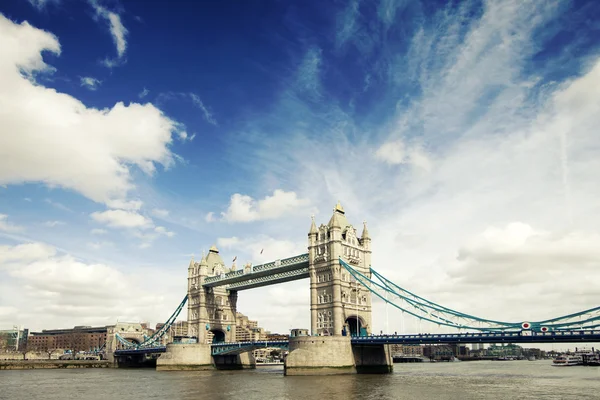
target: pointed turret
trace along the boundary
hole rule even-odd
[[[370,236],[368,230],[366,221],[363,221],[363,230],[361,238],[362,240],[369,239],[370,239]]]
[[[311,217],[311,224],[310,228],[309,235],[316,235],[318,232],[315,222],[315,219],[313,214]]]
[[[194,268],[195,263],[194,261],[194,257],[192,256],[190,261],[188,269],[190,269],[190,270]]]
[[[200,264],[202,266],[208,266],[207,261],[204,251],[202,252],[202,256]]]
[[[328,227],[333,228],[331,227],[340,228],[345,228],[349,225],[347,218],[346,218],[344,209],[341,205],[339,200],[333,211],[333,215],[328,223]]]

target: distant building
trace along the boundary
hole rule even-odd
[[[404,356],[419,357],[423,355],[423,347],[418,344],[393,344],[389,346],[393,356]]]
[[[27,348],[28,338],[28,329],[25,329],[16,327],[10,330],[0,330],[0,351],[18,351],[23,350]]]
[[[48,351],[58,349],[70,350],[74,352],[83,351],[90,351],[101,347],[105,344],[107,336],[107,327],[74,326],[76,327],[69,329],[41,330],[43,332],[33,332],[29,335],[28,342],[28,349],[36,351]]]
[[[267,333],[266,336],[266,340],[271,341],[287,341],[289,338],[289,334],[268,333]]]
[[[423,347],[423,355],[431,359],[444,360],[452,358],[455,355],[451,345],[428,345]]]
[[[523,351],[522,347],[515,344],[510,343],[505,345],[504,344],[500,345],[492,344],[486,351],[487,356],[499,357],[519,357],[523,355]]]
[[[308,329],[300,329],[296,328],[298,329],[292,329],[290,333],[290,337],[305,336],[309,336],[309,332]]]
[[[262,328],[258,326],[258,322],[250,319],[246,316],[240,312],[236,312],[236,341],[249,341],[266,340],[267,332]]]

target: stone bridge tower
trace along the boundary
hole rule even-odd
[[[371,293],[354,279],[339,263],[340,256],[346,263],[370,278],[371,254],[371,241],[365,222],[361,237],[357,236],[356,230],[348,221],[343,208],[338,202],[327,225],[322,224],[317,228],[313,219],[308,237],[309,264],[311,299],[311,334],[329,336],[365,334],[370,334],[372,329],[371,312]]]
[[[198,338],[198,343],[205,344],[212,342],[235,342],[237,291],[228,291],[223,287],[205,288],[201,287],[206,277],[220,275],[235,270],[235,262],[231,268],[227,268],[216,247],[212,246],[207,255],[202,257],[200,263],[191,260],[188,270],[188,335]]]

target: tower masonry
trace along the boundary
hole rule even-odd
[[[371,253],[371,239],[365,222],[362,235],[358,237],[357,230],[349,223],[342,205],[338,202],[327,225],[321,224],[318,229],[313,218],[308,237],[309,265],[311,300],[311,335],[332,336],[345,335],[349,336],[370,334],[372,329],[371,318],[371,294],[367,289],[358,284],[349,272],[338,263],[340,258],[370,279]]]
[[[230,342],[235,341],[236,333],[236,319],[237,291],[227,291],[225,287],[203,288],[202,285],[207,277],[220,275],[235,270],[235,262],[229,269],[225,264],[216,247],[212,246],[207,255],[202,257],[201,262],[190,261],[188,272],[188,317],[189,335],[198,338],[198,343],[205,344],[212,342]]]

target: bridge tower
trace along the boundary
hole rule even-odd
[[[313,218],[308,237],[309,265],[311,300],[311,335],[333,336],[344,335],[350,336],[371,334],[371,293],[359,284],[355,280],[339,263],[340,257],[354,268],[370,278],[371,254],[371,240],[365,221],[361,237],[357,237],[357,231],[348,221],[343,206],[338,202],[327,225],[321,224],[318,229]]]
[[[237,291],[227,291],[224,286],[203,289],[202,285],[206,277],[220,275],[235,270],[235,261],[231,268],[226,267],[218,249],[213,245],[206,256],[203,255],[199,263],[191,259],[188,270],[188,335],[197,337],[198,343],[205,344],[212,342],[230,342],[235,341],[236,333],[236,319]]]

